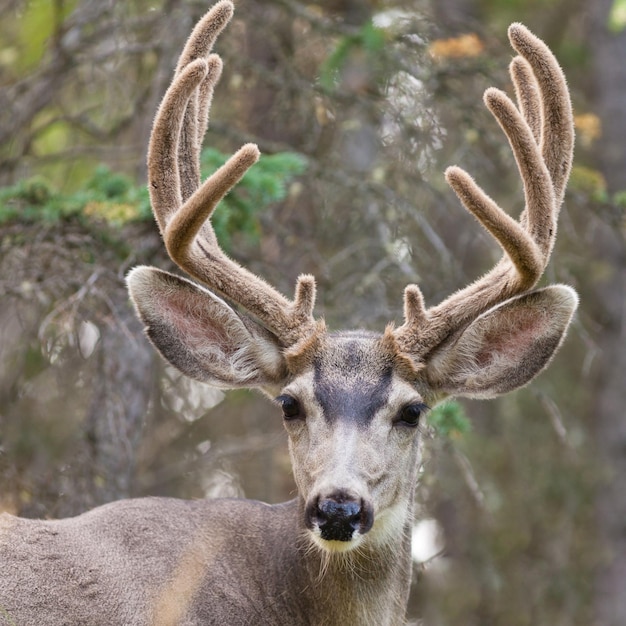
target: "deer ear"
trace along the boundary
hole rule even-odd
[[[429,383],[436,393],[481,398],[493,397],[524,386],[546,367],[561,344],[578,303],[577,295],[571,288],[561,285],[557,285],[538,290],[510,299],[480,315],[458,335],[439,346],[428,360],[428,370]]]
[[[189,281],[155,268],[139,267],[132,270],[127,277],[128,288],[138,315],[146,326],[146,334],[165,359],[185,375],[200,381],[227,388],[274,385],[285,377],[285,361],[277,339],[255,321],[233,310],[226,302],[209,291]]]

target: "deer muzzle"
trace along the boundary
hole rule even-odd
[[[326,541],[333,541],[350,542],[358,536],[366,534],[373,526],[374,519],[373,506],[365,500],[343,491],[337,491],[325,496],[318,496],[309,501],[305,510],[305,525],[312,531]]]

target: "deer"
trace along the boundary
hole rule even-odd
[[[382,332],[360,330],[332,331],[313,314],[317,287],[312,275],[299,276],[292,300],[226,255],[217,242],[210,219],[218,203],[260,157],[256,144],[246,144],[202,183],[198,158],[213,95],[223,64],[212,50],[216,39],[234,14],[231,0],[220,0],[198,22],[183,49],[172,81],[156,114],[148,149],[148,183],[154,214],[169,256],[192,280],[153,267],[137,266],[126,276],[131,299],[151,342],[166,361],[191,378],[220,388],[255,388],[274,401],[285,425],[297,492],[291,501],[272,505],[245,499],[185,500],[155,497],[120,500],[64,520],[30,520],[3,514],[0,518],[0,625],[247,625],[397,625],[405,623],[412,568],[410,547],[421,450],[419,428],[428,410],[448,397],[492,398],[526,385],[547,366],[562,343],[579,302],[575,290],[563,284],[537,287],[551,255],[573,156],[574,135],[572,109],[564,74],[549,48],[523,25],[514,22],[507,32],[516,55],[509,66],[516,101],[494,87],[487,89],[483,99],[509,141],[523,185],[525,208],[516,220],[494,202],[466,171],[454,165],[444,175],[461,202],[502,248],[502,258],[484,275],[428,309],[419,286],[410,283],[404,290],[402,325],[389,324]]]

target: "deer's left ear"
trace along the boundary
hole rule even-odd
[[[533,291],[511,299],[481,314],[460,333],[434,350],[427,363],[428,382],[436,394],[486,398],[493,397],[524,386],[546,367],[561,344],[578,303],[578,298],[573,289],[562,285],[556,285]]]

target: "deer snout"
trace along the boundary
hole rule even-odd
[[[371,530],[374,520],[373,507],[365,500],[340,491],[324,497],[320,496],[313,499],[307,504],[305,512],[305,523],[310,530],[319,531],[321,538],[327,541],[342,541],[347,542],[353,540],[357,534],[362,535]]]

